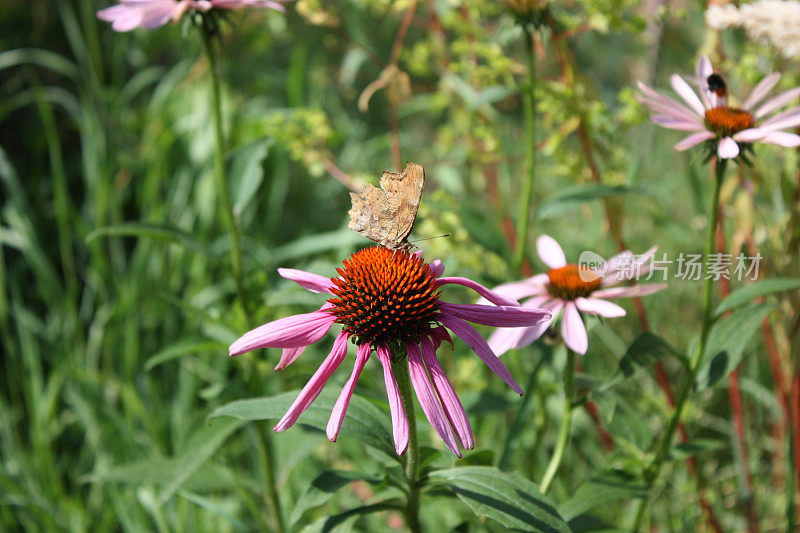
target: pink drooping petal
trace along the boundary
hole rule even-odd
[[[495,354],[499,357],[511,349],[522,347],[519,340],[528,333],[531,329],[542,328],[542,332],[546,330],[547,326],[553,319],[553,314],[551,317],[529,328],[497,328],[488,339],[487,343]],[[547,301],[552,298],[549,294],[532,298],[524,303],[522,307],[528,307],[537,308],[542,307],[546,310],[552,312],[552,303]]]
[[[520,281],[505,283],[493,288],[492,291],[499,295],[511,297],[520,300],[527,297],[545,294],[547,290],[546,286],[549,282],[549,278],[547,274],[538,274],[527,279]],[[484,298],[480,298],[476,303],[480,305],[485,305],[490,302]]]
[[[529,328],[497,328],[488,338],[487,343],[493,353],[500,357],[508,351],[512,349],[516,348],[521,338]]]
[[[703,55],[699,59],[696,68],[696,76],[700,86],[700,95],[704,105],[708,109],[716,107],[716,94],[711,91],[708,86],[707,79],[713,72],[713,67],[708,56]]]
[[[794,127],[800,125],[800,107],[795,107],[780,113],[763,122],[759,125],[759,129],[771,131],[784,129]]]
[[[277,432],[287,429],[293,425],[299,417],[313,402],[321,392],[328,380],[344,359],[346,355],[348,334],[342,331],[337,337],[329,354],[301,391],[296,399],[284,416],[273,429]]]
[[[439,397],[446,416],[454,430],[457,437],[462,447],[471,450],[474,446],[473,434],[463,406],[454,389],[448,379],[435,354],[435,348],[433,340],[428,337],[423,337],[420,348],[423,360],[429,372],[435,390]]]
[[[278,273],[284,278],[293,281],[309,291],[317,293],[331,293],[331,289],[334,285],[331,279],[323,276],[295,269],[283,268],[278,268]]]
[[[499,327],[528,327],[550,318],[550,314],[546,310],[519,306],[497,306],[466,304],[453,304],[441,302],[440,307],[441,312],[470,322]]]
[[[503,296],[470,279],[461,277],[441,277],[436,280],[436,288],[448,284],[458,284],[472,289],[491,303],[504,306],[518,306],[519,302],[512,298]]]
[[[658,92],[639,81],[638,86],[643,95],[637,95],[637,99],[645,105],[657,112],[691,120],[703,120],[704,112],[700,115],[679,102]]]
[[[335,404],[328,422],[326,430],[326,435],[331,442],[335,442],[339,432],[357,381],[371,353],[371,347],[369,343],[365,342],[358,346],[354,367],[350,377],[344,386]]]
[[[683,120],[691,122],[702,123],[702,119],[695,113],[681,104],[673,100],[663,96],[663,100],[655,100],[639,94],[635,96],[639,102],[652,111],[661,115]]]
[[[618,271],[618,270],[627,268],[632,265],[635,259],[633,252],[625,250],[609,258],[606,264],[606,275],[612,275]]]
[[[406,343],[411,381],[418,400],[430,424],[451,452],[461,458],[461,455],[444,411],[432,386],[424,363],[420,355],[420,348],[415,342]]]
[[[548,303],[547,307],[551,310],[552,318],[539,324],[530,328],[526,328],[520,337],[515,348],[519,349],[529,345],[539,339],[548,329],[556,318],[563,307],[565,303],[561,300],[555,300]]]
[[[440,322],[463,340],[466,344],[472,348],[482,361],[506,383],[509,387],[522,396],[523,391],[506,367],[502,363],[487,344],[485,339],[470,325],[462,320],[448,315],[441,315]]]
[[[148,8],[143,8],[143,14],[141,26],[146,29],[154,29],[163,25],[171,21],[176,21],[182,17],[192,5],[185,0],[177,3],[173,1],[166,4],[168,5],[155,6]]]
[[[684,151],[697,145],[707,140],[714,138],[715,134],[709,131],[703,131],[688,136],[683,139],[674,146],[674,149],[678,151]]]
[[[760,142],[778,145],[785,147],[795,147],[800,146],[800,137],[796,134],[779,131],[771,132]]]
[[[654,284],[636,285],[628,287],[617,287],[598,290],[591,294],[593,297],[606,299],[610,298],[633,297],[639,297],[649,295],[660,291],[668,287],[668,285],[663,283],[652,283]]]
[[[547,235],[541,235],[536,242],[537,252],[541,260],[551,269],[560,268],[567,265],[566,257],[563,250],[555,239]]]
[[[299,346],[301,347],[284,348],[280,359],[274,370],[276,371],[284,369],[291,364],[303,353],[307,346]],[[320,309],[321,310],[332,308],[332,304],[325,302]]]
[[[213,7],[224,9],[237,9],[246,7],[265,8],[274,9],[285,13],[285,8],[280,4],[275,1],[269,0],[209,0]]]
[[[676,74],[673,74],[670,79],[671,84],[673,88],[696,113],[702,117],[705,113],[705,109],[700,99],[685,80],[680,76]]]
[[[141,10],[122,5],[116,5],[101,10],[97,12],[97,17],[102,20],[112,23],[112,30],[119,32],[125,32],[130,31],[140,26],[142,21],[143,15]]]
[[[760,81],[753,89],[741,107],[748,111],[752,111],[755,106],[772,90],[779,80],[781,76],[779,73],[772,73]]]
[[[737,157],[739,154],[739,147],[737,143],[730,137],[725,137],[720,139],[717,150],[717,154],[724,159],[729,159]]]
[[[453,347],[453,342],[451,337],[449,333],[443,326],[438,326],[431,329],[430,334],[431,339],[435,342],[435,349],[439,350],[438,349],[442,343],[447,342]]]
[[[298,358],[307,347],[308,346],[300,346],[302,347],[288,348],[284,348],[279,362],[274,369],[275,371],[284,369]]]
[[[440,259],[436,259],[428,265],[434,276],[438,278],[442,276],[445,270],[445,267],[443,263]]]
[[[578,310],[573,302],[566,302],[562,319],[562,336],[566,345],[576,353],[584,355],[588,348],[588,338],[586,329]]]
[[[633,279],[649,271],[650,267],[649,262],[657,250],[659,246],[653,246],[641,255],[637,256],[627,251],[619,254],[611,258],[608,263],[608,273],[603,279],[602,286],[611,286],[621,282]]]
[[[706,126],[698,121],[694,120],[689,120],[672,116],[660,115],[655,115],[650,117],[652,122],[663,127],[670,129],[682,131],[690,131],[697,132],[706,130]]]
[[[234,356],[265,347],[292,348],[310,345],[322,338],[334,323],[336,317],[327,311],[319,311],[312,312],[283,318],[263,325],[244,334],[229,347],[229,355]]]
[[[525,328],[498,328],[490,337],[487,342],[491,349],[499,357],[511,349],[520,349],[539,339],[543,333],[547,330],[555,319],[563,304],[560,299],[548,300],[551,296],[546,296],[538,299],[532,299],[523,305],[528,306],[532,301],[536,308],[541,305],[544,310],[550,311],[550,318],[544,320],[533,326]]]
[[[769,133],[769,131],[764,129],[760,128],[749,128],[736,133],[732,137],[735,141],[739,142],[748,143],[756,141],[761,139]]]
[[[407,417],[402,401],[398,385],[392,371],[391,354],[390,350],[383,344],[376,345],[376,354],[382,365],[386,390],[390,409],[395,447],[397,454],[401,455],[405,453],[407,449],[409,441],[409,425]]]
[[[787,105],[794,100],[800,95],[800,87],[796,87],[780,94],[768,100],[753,113],[754,119],[759,119],[766,116],[770,113]]]
[[[575,301],[575,305],[579,311],[608,318],[621,317],[626,315],[625,309],[613,303],[597,298],[588,297],[590,298],[578,297]]]

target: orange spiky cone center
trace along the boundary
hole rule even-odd
[[[740,131],[753,127],[755,123],[754,117],[748,112],[742,109],[723,106],[709,109],[705,113],[705,122],[708,129],[721,137],[728,137]]]
[[[574,300],[579,297],[587,297],[593,292],[599,288],[602,282],[601,277],[593,270],[577,265],[566,265],[566,266],[548,270],[549,283],[546,288],[551,296],[565,300]]]
[[[415,339],[429,332],[439,314],[439,294],[436,290],[436,277],[428,265],[420,258],[403,251],[394,251],[381,247],[371,247],[355,253],[337,271],[340,277],[332,278],[334,298],[327,300],[334,306],[330,311],[349,333],[357,338],[358,343],[368,342],[376,344]]]

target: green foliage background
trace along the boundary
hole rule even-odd
[[[489,0],[436,0],[419,6],[398,60],[405,77],[374,94],[365,113],[359,110],[358,98],[388,62],[407,0],[300,0],[283,14],[255,10],[231,13],[221,29],[220,53],[230,186],[243,232],[246,288],[258,305],[252,316],[242,317],[232,304],[235,292],[213,179],[207,66],[194,28],[182,25],[118,35],[94,16],[104,1],[5,0],[0,30],[0,335],[3,357],[0,396],[0,520],[8,529],[91,531],[235,531],[269,528],[254,424],[208,416],[216,407],[251,396],[247,380],[260,382],[264,396],[300,389],[327,351],[330,339],[310,348],[287,371],[271,372],[280,352],[271,349],[230,360],[226,346],[251,326],[318,307],[323,299],[277,277],[276,267],[301,268],[331,277],[340,261],[367,242],[346,228],[349,189],[330,172],[362,184],[393,165],[391,123],[395,107],[402,158],[424,164],[428,178],[416,236],[453,235],[423,243],[426,259],[443,258],[449,274],[470,277],[490,286],[522,276],[512,268],[507,223],[516,219],[525,155],[520,89],[525,73],[523,34],[500,2]],[[612,256],[621,238],[636,253],[656,244],[670,257],[699,251],[710,182],[695,156],[671,151],[678,135],[652,128],[632,94],[636,79],[664,87],[671,72],[691,74],[698,51],[726,53],[720,66],[740,95],[773,68],[784,72],[783,89],[797,82],[797,65],[733,32],[721,37],[704,29],[702,3],[669,3],[655,10],[630,0],[556,2],[551,9],[564,37],[555,44],[547,27],[538,39],[538,157],[528,261],[542,271],[532,243],[543,232],[558,238],[573,259],[584,249]],[[689,531],[706,522],[698,502],[697,479],[681,459],[696,454],[704,491],[725,531],[744,529],[746,503],[752,499],[763,530],[791,528],[791,465],[788,436],[776,434],[782,415],[759,330],[736,331],[749,454],[744,464],[732,427],[725,378],[697,392],[685,417],[693,445],[678,451],[655,490],[650,519],[665,531]],[[569,454],[549,496],[575,532],[628,523],[641,487],[634,482],[671,410],[649,369],[600,392],[641,329],[629,301],[627,319],[591,323],[590,351],[580,362],[579,387],[599,405],[599,422],[577,410]],[[476,432],[476,448],[459,461],[445,453],[427,425],[419,425],[430,468],[496,465],[508,447],[511,472],[538,481],[557,437],[564,352],[546,343],[508,354],[503,360],[523,385],[538,365],[519,424],[511,426],[521,402],[461,342],[441,356]],[[295,530],[321,528],[320,519],[396,496],[386,480],[398,466],[346,433],[333,445],[318,430],[298,426],[273,438],[282,506]],[[798,277],[798,187],[795,152],[759,147],[756,167],[735,169],[723,188],[723,212],[730,254],[758,247],[767,277]],[[643,300],[653,330],[682,354],[700,327],[699,282],[670,279],[670,289]],[[433,486],[422,503],[425,526],[474,531],[503,529]],[[798,292],[766,300],[787,374],[797,351]],[[334,494],[308,492],[308,482],[329,469],[366,473]],[[388,416],[380,370],[370,362],[357,392]],[[403,525],[392,511],[353,516],[344,526],[370,532]],[[679,357],[664,356],[663,364],[676,385],[682,370]],[[604,448],[595,424],[611,432],[614,450]],[[445,298],[468,303],[473,295],[451,288]],[[753,476],[753,494],[745,488],[742,463]],[[340,370],[327,388],[337,391],[347,374]],[[619,493],[593,503],[612,484]]]

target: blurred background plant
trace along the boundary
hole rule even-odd
[[[0,522],[10,530],[230,531],[274,528],[262,500],[261,459],[250,454],[256,430],[234,418],[206,418],[217,406],[250,395],[237,370],[244,366],[264,383],[264,395],[300,388],[323,355],[313,346],[288,370],[273,375],[277,349],[229,360],[225,347],[247,328],[231,311],[236,289],[226,256],[230,246],[216,206],[206,62],[199,37],[180,25],[116,35],[94,13],[108,3],[86,0],[6,0],[0,37],[0,336],[4,364],[0,400]],[[286,16],[270,12],[231,13],[221,30],[220,67],[228,144],[227,164],[234,208],[244,235],[244,281],[257,306],[253,323],[312,309],[320,300],[276,276],[277,266],[300,268],[330,276],[341,259],[367,242],[346,228],[350,190],[409,159],[425,165],[428,179],[415,235],[454,235],[424,242],[425,258],[444,258],[449,274],[475,278],[490,286],[543,269],[532,244],[542,232],[557,237],[571,257],[590,249],[608,257],[623,247],[640,251],[656,243],[671,258],[700,251],[710,179],[690,156],[671,151],[677,136],[655,131],[632,96],[636,79],[663,86],[671,72],[691,73],[698,52],[710,52],[731,86],[749,88],[769,71],[783,72],[782,89],[799,85],[797,64],[741,30],[707,30],[703,3],[617,0],[549,2],[534,37],[537,75],[537,162],[528,244],[520,272],[513,261],[519,192],[526,172],[522,98],[526,64],[524,33],[505,3],[485,0],[418,3],[414,0],[299,0]],[[723,373],[700,384],[684,418],[691,440],[677,447],[651,497],[649,520],[663,531],[792,529],[798,464],[789,443],[800,424],[800,372],[791,355],[800,353],[800,292],[772,295],[744,321]],[[696,296],[701,282],[675,279],[671,270],[670,289],[628,308],[628,319],[590,325],[591,351],[581,360],[576,386],[586,409],[575,410],[571,446],[548,495],[575,532],[628,523],[645,492],[637,478],[671,409],[658,371],[615,373],[648,322],[664,342],[685,353],[701,316]],[[460,347],[442,357],[476,432],[476,448],[457,464],[496,465],[539,480],[557,438],[564,351],[544,342],[503,357],[528,394],[519,401]],[[393,496],[385,480],[393,468],[346,433],[332,446],[319,431],[299,427],[274,438],[283,511],[293,531]],[[763,255],[761,277],[797,278],[800,273],[800,190],[796,153],[759,146],[757,166],[731,170],[722,190],[724,251]],[[439,505],[448,494],[432,489],[422,507],[423,525],[468,528],[475,520],[468,506]],[[340,520],[364,531],[403,526],[398,514],[345,513]],[[358,391],[385,411],[380,371],[368,365]],[[731,407],[728,376],[739,362],[741,436]],[[683,363],[662,349],[657,367],[676,384]],[[441,467],[454,459],[424,450],[423,465]],[[480,527],[500,530],[503,520],[490,514]],[[425,430],[423,444],[440,446]],[[471,296],[450,288],[452,300]]]

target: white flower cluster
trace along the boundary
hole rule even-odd
[[[775,46],[783,55],[789,58],[800,56],[800,2],[792,0],[787,1],[777,0],[760,0],[737,7],[731,4],[719,5],[713,5],[705,12],[706,22],[710,27],[718,30],[741,27],[745,29],[750,38],[756,41],[768,42]]]

